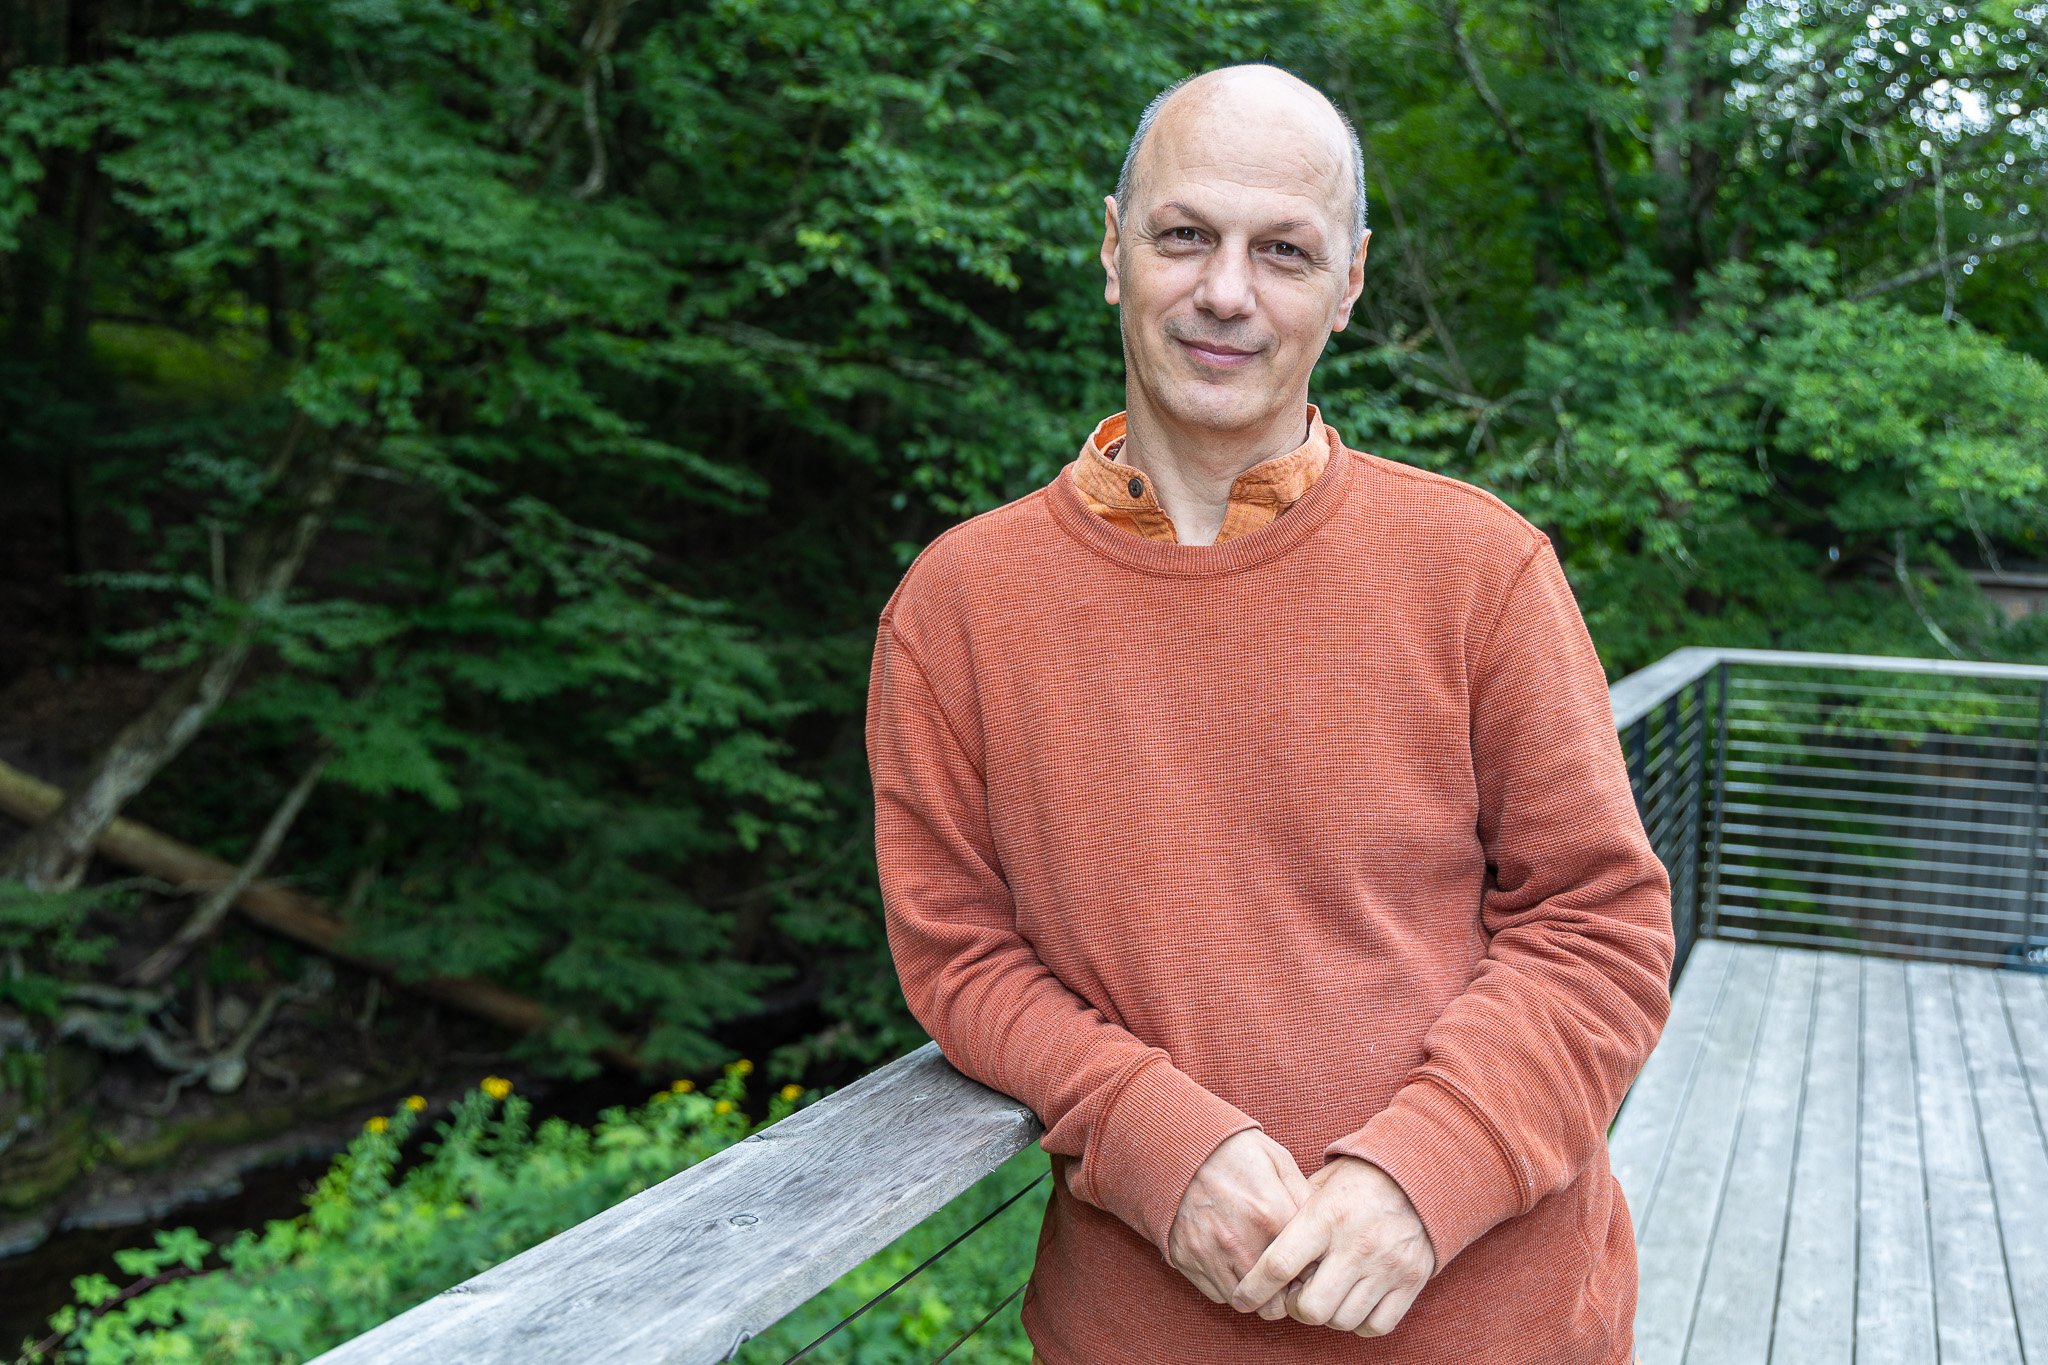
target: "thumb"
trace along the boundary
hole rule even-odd
[[[1314,1186],[1301,1172],[1291,1153],[1277,1142],[1268,1150],[1277,1176],[1293,1208],[1297,1210],[1307,1201],[1314,1191]]]
[[[1315,1187],[1296,1169],[1290,1167],[1282,1172],[1282,1181],[1292,1202],[1297,1210],[1308,1202],[1314,1192]]]

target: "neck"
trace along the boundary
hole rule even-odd
[[[1154,412],[1132,385],[1127,390],[1125,441],[1117,459],[1150,474],[1157,498],[1171,520],[1182,544],[1212,545],[1226,517],[1232,485],[1239,474],[1263,461],[1292,451],[1306,439],[1308,428],[1306,392],[1267,421],[1249,427],[1225,431],[1173,422]]]

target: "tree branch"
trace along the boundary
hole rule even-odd
[[[148,987],[163,981],[198,943],[215,930],[247,888],[263,875],[332,757],[332,751],[324,745],[270,817],[249,856],[237,868],[232,878],[209,892],[200,905],[172,939],[129,972],[127,981]]]
[[[2000,239],[1995,245],[1981,244],[1946,254],[1913,269],[1845,295],[1846,300],[1855,301],[1885,293],[1942,275],[1946,270],[1973,257],[1980,259],[2015,247],[2029,245],[2048,240],[2048,227]]]
[[[1526,158],[1530,155],[1527,145],[1488,83],[1481,67],[1462,29],[1462,12],[1457,0],[1451,0],[1439,13],[1453,45],[1454,52],[1471,85],[1518,157]]]

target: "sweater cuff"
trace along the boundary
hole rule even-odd
[[[1417,1212],[1435,1253],[1437,1272],[1488,1229],[1522,1209],[1522,1185],[1514,1162],[1489,1123],[1449,1086],[1424,1073],[1403,1086],[1386,1107],[1359,1129],[1328,1144],[1325,1160],[1341,1155],[1361,1158],[1381,1168],[1400,1186]]]
[[[1196,1173],[1221,1143],[1237,1133],[1264,1125],[1194,1081],[1160,1053],[1130,1076],[1097,1126],[1085,1200],[1109,1211],[1144,1236],[1167,1259],[1168,1239],[1181,1202]]]

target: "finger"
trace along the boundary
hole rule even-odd
[[[1298,1275],[1285,1288],[1277,1292],[1262,1305],[1257,1311],[1258,1316],[1267,1321],[1275,1321],[1291,1316],[1292,1298],[1304,1285],[1303,1275]]]
[[[1338,1309],[1330,1318],[1327,1325],[1338,1330],[1365,1335],[1377,1334],[1358,1330],[1372,1311],[1384,1298],[1380,1286],[1368,1281],[1361,1281],[1352,1288]]]
[[[1310,1325],[1327,1325],[1355,1287],[1374,1278],[1361,1272],[1361,1267],[1352,1258],[1326,1258],[1308,1278],[1303,1290],[1295,1297],[1293,1315],[1299,1320]]]
[[[1418,1283],[1412,1286],[1398,1285],[1384,1296],[1361,1324],[1357,1335],[1383,1335],[1393,1330],[1405,1315],[1422,1286]]]
[[[1233,1291],[1230,1303],[1241,1311],[1248,1311],[1263,1304],[1314,1260],[1328,1250],[1328,1233],[1319,1220],[1297,1216],[1274,1238]]]
[[[1300,1308],[1299,1303],[1300,1295],[1320,1263],[1318,1260],[1298,1275],[1282,1293],[1286,1312],[1289,1317],[1299,1320]]]

